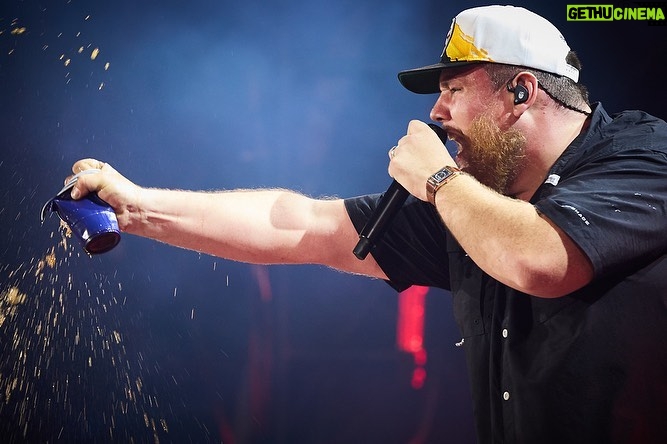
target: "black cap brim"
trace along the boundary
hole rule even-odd
[[[443,69],[463,66],[473,64],[479,62],[453,62],[445,63],[441,62],[436,64],[426,66],[402,71],[398,75],[398,79],[405,88],[412,92],[419,94],[431,94],[440,92],[440,76]]]

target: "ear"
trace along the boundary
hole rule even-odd
[[[514,114],[518,117],[534,103],[537,97],[538,85],[538,80],[532,73],[526,72],[518,73],[511,82],[507,84],[507,89],[512,95],[511,99],[514,105]]]

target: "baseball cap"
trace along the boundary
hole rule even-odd
[[[546,19],[524,8],[511,6],[492,5],[467,9],[457,15],[453,20],[445,41],[440,62],[432,65],[401,71],[398,75],[400,83],[413,93],[426,94],[439,92],[439,78],[441,69],[481,62],[490,62],[528,67],[567,77],[578,83],[579,70],[565,61],[570,49],[560,31]]]

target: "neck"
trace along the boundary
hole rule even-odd
[[[522,170],[510,189],[510,194],[516,198],[526,201],[530,200],[539,187],[543,184],[551,168],[567,148],[581,133],[587,129],[590,121],[589,117],[581,113],[568,111],[561,115],[545,115],[541,125],[536,125],[532,134],[526,134],[528,140],[538,141],[528,145],[526,151],[526,159]]]

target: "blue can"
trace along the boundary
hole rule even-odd
[[[69,227],[74,235],[81,243],[85,251],[91,255],[100,254],[110,251],[119,243],[121,236],[116,216],[112,207],[96,195],[92,193],[79,200],[73,200],[70,194],[73,187],[81,174],[89,174],[100,170],[87,170],[72,177],[61,191],[43,206],[41,212],[41,221],[45,220],[47,211],[55,212]]]

